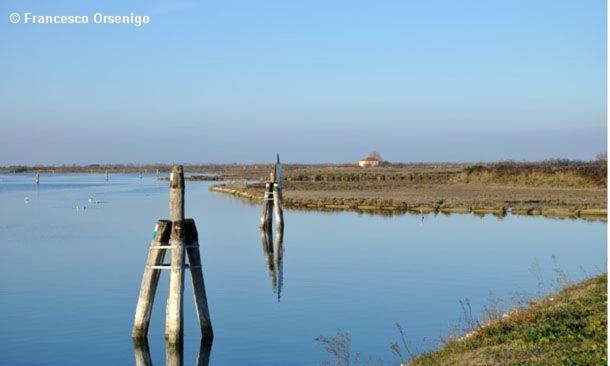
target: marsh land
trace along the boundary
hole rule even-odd
[[[362,168],[350,165],[324,165],[318,166],[286,165],[284,171],[284,206],[289,208],[374,211],[388,213],[409,211],[426,213],[431,212],[457,213],[461,212],[488,213],[502,215],[506,213],[568,217],[605,218],[607,208],[606,165],[604,161],[579,162],[554,160],[534,163],[507,162],[483,164],[386,164],[380,167]],[[266,175],[273,168],[269,166],[241,166],[235,165],[218,167],[208,170],[218,175],[214,179],[223,179],[231,182],[212,186],[212,190],[228,193],[254,200],[261,200]],[[208,179],[195,177],[190,179]]]

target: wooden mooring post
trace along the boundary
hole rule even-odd
[[[132,336],[134,340],[145,338],[147,334],[156,290],[162,269],[168,269],[170,273],[169,284],[169,292],[166,307],[166,324],[165,337],[167,342],[171,344],[182,343],[183,335],[183,302],[185,269],[190,269],[195,301],[202,337],[211,339],[213,335],[206,295],[200,256],[197,230],[194,219],[184,219],[185,194],[184,176],[182,166],[175,166],[170,175],[170,187],[169,198],[170,220],[159,220],[155,227],[143,276],[136,311]],[[165,251],[171,251],[169,263],[164,263]]]
[[[263,210],[260,221],[259,229],[268,231],[272,229],[272,222],[274,219],[276,230],[283,230],[284,223],[282,205],[282,169],[278,154],[276,163],[272,172],[271,172],[269,181],[265,183],[265,188],[263,206]]]
[[[273,181],[265,182],[265,189],[263,201],[263,211],[261,217],[260,224],[259,226],[261,230],[267,231],[271,230],[272,221],[273,213],[274,200],[273,195],[274,195],[273,188]]]

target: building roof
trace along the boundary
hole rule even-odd
[[[367,157],[366,157],[360,160],[361,161],[377,161],[378,163],[379,159],[378,158],[370,156],[369,156]]]

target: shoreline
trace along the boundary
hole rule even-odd
[[[490,214],[501,217],[508,215],[541,216],[552,218],[579,218],[588,220],[607,221],[607,209],[599,207],[588,207],[584,208],[572,207],[559,207],[543,202],[539,202],[535,205],[528,205],[520,203],[497,202],[493,205],[473,205],[465,202],[461,203],[454,203],[449,206],[442,203],[421,203],[397,202],[393,200],[381,200],[359,204],[356,198],[333,198],[331,203],[327,203],[323,200],[299,197],[290,197],[290,191],[286,189],[282,207],[289,209],[320,211],[346,211],[388,215],[409,213],[418,214],[440,213],[447,214],[466,214],[485,215]],[[254,186],[244,186],[240,187],[223,184],[210,185],[209,190],[238,197],[256,203],[263,202],[263,191]]]
[[[459,336],[451,338],[435,350],[423,353],[401,363],[406,366],[449,364],[458,365],[512,363],[543,364],[606,364],[607,345],[607,272],[568,285],[539,299],[529,300],[526,306],[517,305],[507,312],[482,322],[476,321],[477,325]]]

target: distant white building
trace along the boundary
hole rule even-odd
[[[368,156],[358,161],[358,165],[361,167],[375,167],[380,165],[380,161],[379,158],[372,156]]]

